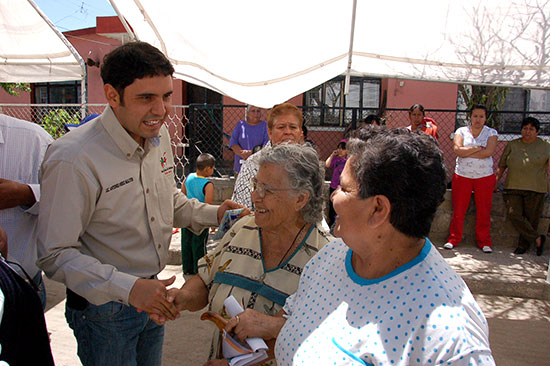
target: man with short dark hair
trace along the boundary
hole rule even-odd
[[[39,216],[39,265],[50,278],[67,284],[66,318],[78,341],[78,355],[84,365],[161,365],[164,328],[150,321],[147,313],[156,313],[174,320],[178,313],[174,305],[166,300],[167,286],[173,283],[175,277],[160,281],[156,276],[167,264],[172,227],[187,227],[198,233],[205,227],[216,226],[227,208],[241,207],[230,201],[216,207],[189,199],[177,189],[174,177],[174,165],[169,133],[164,123],[171,106],[173,68],[169,61],[158,49],[144,42],[132,42],[119,47],[105,56],[101,70],[105,95],[109,105],[102,115],[57,140],[47,151],[42,170],[42,204]]]

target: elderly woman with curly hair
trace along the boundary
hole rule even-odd
[[[307,145],[284,143],[271,148],[264,148],[259,159],[259,171],[251,181],[252,199],[256,209],[255,215],[242,218],[226,234],[213,252],[208,253],[199,263],[198,274],[186,282],[181,289],[174,289],[169,292],[169,298],[173,300],[179,310],[199,311],[208,305],[208,309],[226,317],[223,301],[232,294],[244,309],[254,309],[263,314],[274,315],[281,310],[287,297],[296,291],[303,267],[332,237],[323,230],[319,224],[322,218],[323,204],[323,183],[324,173],[315,150]],[[219,331],[213,328],[212,345],[210,359],[219,357]],[[211,360],[208,364],[227,364],[227,360]]]

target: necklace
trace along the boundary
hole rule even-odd
[[[293,247],[300,234],[301,234],[304,228],[306,227],[307,223],[305,223],[300,229],[296,235],[293,241],[281,259],[278,264],[277,267],[279,267],[289,253],[290,251]]]

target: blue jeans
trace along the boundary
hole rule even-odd
[[[129,306],[116,302],[111,302],[98,306],[89,303],[84,310],[76,310],[66,306],[66,320],[73,331],[78,343],[78,354],[83,366],[106,366],[110,365],[131,366],[161,366],[162,350],[164,335],[164,326],[158,325],[150,320],[147,313],[139,313],[133,306]]]

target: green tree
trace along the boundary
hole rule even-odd
[[[72,117],[65,109],[54,109],[56,110],[51,110],[41,119],[41,124],[46,131],[54,138],[60,137],[65,134],[64,124],[79,124],[79,114],[75,113]]]
[[[486,106],[489,111],[498,111],[503,106],[510,88],[493,86],[475,85],[459,85],[458,91],[467,109],[470,110],[473,105],[478,104]],[[491,114],[487,122],[487,125],[498,130],[500,126],[499,114]]]
[[[0,83],[1,88],[4,90],[9,94],[13,96],[19,96],[21,91],[25,92],[29,92],[31,91],[29,83]]]

